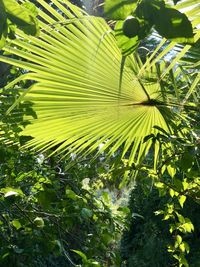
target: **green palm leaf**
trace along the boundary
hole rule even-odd
[[[17,29],[18,38],[9,42],[4,48],[5,52],[16,55],[19,59],[4,56],[0,56],[0,61],[25,69],[27,73],[11,83],[6,87],[14,87],[21,79],[34,81],[33,85],[27,90],[22,92],[22,96],[18,101],[29,101],[33,103],[33,107],[38,119],[30,119],[32,123],[23,130],[22,135],[30,135],[34,138],[25,145],[40,150],[45,150],[57,146],[57,152],[74,153],[89,153],[95,150],[103,143],[101,151],[108,149],[110,156],[122,146],[123,150],[122,156],[129,152],[129,163],[138,162],[146,155],[152,144],[151,138],[144,143],[144,138],[151,134],[157,134],[159,130],[153,127],[158,126],[167,132],[173,131],[173,122],[175,115],[166,104],[158,81],[149,82],[145,78],[147,74],[151,77],[151,66],[143,68],[135,57],[129,56],[126,60],[124,67],[120,93],[119,94],[120,71],[122,56],[114,38],[110,33],[110,28],[102,18],[91,17],[67,1],[52,0],[56,8],[49,5],[42,0],[37,0],[47,12],[39,10],[39,23],[41,32],[39,37],[29,36]]]

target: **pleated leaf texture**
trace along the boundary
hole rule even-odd
[[[23,130],[22,135],[29,135],[34,138],[25,145],[39,151],[43,151],[56,147],[55,152],[74,153],[82,153],[86,154],[97,150],[101,144],[101,151],[107,150],[108,155],[112,155],[121,148],[122,156],[129,155],[129,163],[138,162],[146,156],[152,144],[152,138],[144,142],[144,138],[151,134],[157,134],[159,130],[153,127],[158,126],[167,132],[173,133],[173,122],[175,115],[165,103],[160,85],[157,81],[149,82],[142,78],[142,63],[132,55],[126,59],[123,71],[122,83],[120,88],[120,75],[122,56],[110,28],[103,18],[90,16],[82,10],[66,1],[51,0],[54,5],[49,5],[42,0],[37,1],[43,8],[38,10],[40,31],[39,37],[30,36],[17,29],[17,38],[8,42],[4,50],[17,57],[0,56],[0,61],[14,65],[25,70],[25,74],[9,84],[8,87],[16,86],[20,80],[30,80],[32,84],[28,89],[22,91],[22,96],[18,101],[29,101],[33,103],[33,108],[38,117],[30,119],[31,123]]]

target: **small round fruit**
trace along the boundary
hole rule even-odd
[[[124,35],[130,38],[135,37],[138,33],[140,28],[140,24],[137,18],[136,18],[132,16],[128,16],[126,20],[125,20],[123,24],[123,29],[122,27]]]
[[[34,225],[39,228],[43,228],[44,226],[44,220],[40,217],[36,217],[33,222],[34,222]]]

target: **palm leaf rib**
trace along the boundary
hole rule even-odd
[[[30,119],[31,123],[23,130],[22,134],[34,136],[32,140],[27,143],[26,147],[33,147],[42,151],[58,146],[56,151],[68,153],[88,153],[97,149],[104,142],[103,150],[109,149],[109,155],[113,154],[123,145],[123,157],[129,152],[129,163],[138,162],[147,154],[152,143],[151,139],[143,143],[145,136],[152,134],[157,134],[158,130],[153,127],[157,125],[168,132],[171,130],[170,119],[165,117],[164,109],[173,116],[171,109],[162,106],[162,112],[156,103],[147,104],[148,99],[143,88],[147,91],[150,98],[158,102],[163,101],[160,91],[159,83],[141,84],[135,74],[140,69],[133,56],[129,56],[125,63],[120,95],[119,94],[120,66],[122,57],[112,34],[104,34],[111,30],[103,19],[89,16],[67,1],[52,1],[57,8],[48,5],[42,0],[37,0],[47,12],[39,11],[39,21],[41,32],[39,37],[28,36],[19,30],[17,32],[18,38],[9,42],[3,50],[19,57],[19,59],[4,56],[0,56],[0,61],[14,65],[27,71],[22,79],[34,81],[30,89],[25,91],[20,100],[33,102],[33,108],[37,115],[37,119]],[[15,82],[9,85],[13,86]]]

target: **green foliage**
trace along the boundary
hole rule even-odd
[[[133,217],[129,232],[125,234],[122,243],[122,254],[125,260],[126,266],[160,266],[162,263],[165,266],[198,266],[200,258],[198,253],[199,241],[199,221],[197,218],[200,211],[199,201],[200,183],[199,175],[200,171],[199,164],[200,153],[199,138],[195,133],[199,131],[198,123],[193,126],[193,134],[191,134],[189,125],[180,125],[182,131],[187,132],[187,138],[178,138],[169,135],[165,136],[164,133],[158,139],[162,147],[161,157],[156,169],[151,169],[150,165],[140,167],[137,178],[137,185],[132,193],[130,201],[130,209],[133,213]],[[199,122],[198,114],[195,121]],[[157,218],[157,216],[162,217],[162,221]],[[167,248],[169,254],[165,253]]]
[[[159,198],[158,194],[156,190],[149,191],[148,186],[141,181],[137,185],[135,189],[133,189],[129,203],[129,207],[131,211],[132,215],[129,231],[125,232],[121,242],[121,248],[122,258],[125,266],[131,267],[132,266],[137,266],[148,267],[153,266],[158,267],[162,265],[165,266],[169,266],[174,261],[170,259],[166,248],[171,239],[170,235],[167,228],[166,223],[161,220],[156,216],[154,215],[154,211],[162,207],[164,202],[163,199]]]
[[[11,39],[15,38],[15,33],[16,27],[17,27],[27,34],[36,35],[39,33],[39,29],[37,19],[36,20],[37,12],[36,8],[32,3],[28,2],[24,2],[26,3],[20,5],[16,0],[1,0],[0,3],[0,21],[1,19],[0,28],[0,48],[2,48],[5,44],[7,36]]]
[[[200,211],[199,205],[189,198],[186,202],[185,207],[180,211],[185,215],[180,217],[180,221],[182,217],[182,224],[184,224],[183,220],[188,220],[187,217],[190,217],[193,222],[194,227],[194,231],[179,235],[175,230],[171,234],[169,230],[172,225],[173,219],[165,220],[161,220],[159,216],[155,216],[155,212],[158,210],[164,209],[166,204],[172,200],[168,194],[162,197],[160,197],[156,188],[150,189],[148,182],[144,180],[138,184],[131,194],[130,203],[130,207],[132,214],[132,218],[129,232],[125,232],[122,241],[121,246],[122,258],[124,261],[124,266],[140,266],[144,267],[157,266],[179,266],[177,262],[185,262],[187,267],[186,258],[190,266],[198,266],[200,259],[198,248],[199,248],[199,222],[198,218]],[[177,221],[176,224],[177,226],[181,223]],[[171,211],[168,204],[168,211]],[[174,257],[170,255],[170,254],[177,255]]]
[[[83,266],[119,266],[120,259],[118,251],[118,244],[121,231],[125,227],[124,218],[127,214],[127,210],[119,209],[114,203],[105,189],[103,183],[99,184],[100,180],[98,177],[100,174],[99,170],[102,169],[102,176],[105,171],[106,166],[99,161],[92,164],[86,160],[74,159],[74,164],[70,166],[68,160],[55,157],[50,157],[47,161],[42,154],[37,156],[30,152],[19,152],[17,147],[14,146],[9,148],[1,147],[1,154],[3,150],[4,156],[0,163],[1,169],[1,189],[0,193],[1,203],[0,207],[1,211],[0,221],[1,235],[0,264],[11,266],[14,264],[17,266],[45,266],[51,264],[54,266],[70,266],[71,262],[78,264],[82,262],[80,257],[73,252],[76,251],[80,255],[85,255],[83,258]]]
[[[155,28],[161,36],[162,36],[168,39],[172,39],[177,42],[182,43],[193,43],[193,31],[192,26],[186,15],[174,9],[170,8],[162,8],[158,14],[155,14],[156,18],[156,21],[154,22],[155,26]]]
[[[105,14],[112,18],[116,20],[120,20],[115,27],[115,35],[118,41],[118,45],[122,50],[123,55],[127,55],[135,51],[141,40],[148,36],[151,31],[152,27],[158,32],[161,36],[179,43],[194,43],[193,35],[193,28],[191,23],[187,16],[176,9],[165,4],[165,0],[157,0],[127,1],[120,1],[116,2],[107,0],[105,3]],[[130,15],[134,15],[135,19],[130,20]]]
[[[131,14],[134,9],[135,9],[137,4],[137,0],[118,0],[114,1],[110,0],[106,0],[105,3],[104,9],[106,17],[107,16],[115,20],[120,20],[124,19],[129,15]]]

